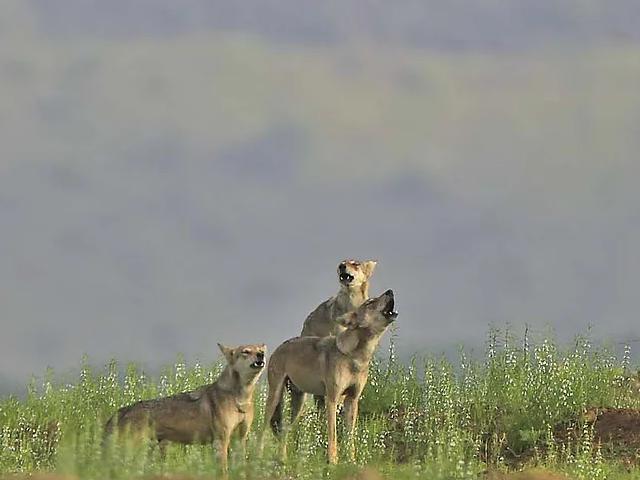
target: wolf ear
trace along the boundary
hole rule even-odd
[[[218,346],[228,362],[231,363],[233,359],[233,353],[234,349],[230,347],[224,345],[218,342]]]
[[[358,323],[357,314],[355,311],[351,311],[336,318],[336,323],[348,329],[352,329],[357,327]]]
[[[363,271],[367,277],[368,279],[372,275],[375,268],[377,264],[377,260],[370,260],[363,262],[362,267]]]

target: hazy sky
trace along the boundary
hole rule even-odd
[[[271,349],[298,332],[307,313],[337,290],[335,264],[347,257],[379,259],[371,293],[393,288],[397,293],[399,347],[405,352],[438,353],[460,343],[481,347],[490,323],[543,330],[548,324],[565,340],[593,325],[595,335],[619,343],[640,337],[640,188],[640,88],[640,9],[636,2],[468,2],[366,2],[313,2],[301,9],[297,1],[246,2],[168,1],[4,0],[0,10],[0,389],[14,390],[50,365],[63,372],[77,366],[84,352],[97,364],[114,357],[153,366],[174,360],[178,351],[207,361],[217,357],[215,343],[267,342]]]

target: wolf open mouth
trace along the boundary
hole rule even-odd
[[[249,366],[252,368],[256,369],[260,369],[264,367],[265,366],[265,362],[262,360],[256,360]]]
[[[339,277],[339,280],[343,283],[348,284],[352,282],[354,278],[354,276],[348,273],[341,273]]]
[[[398,312],[394,310],[395,303],[394,300],[393,296],[392,296],[387,303],[382,313],[388,319],[394,319],[398,316]]]

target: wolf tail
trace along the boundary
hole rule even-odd
[[[281,400],[277,405],[273,415],[270,420],[270,426],[274,435],[279,436],[282,431],[282,418],[283,404]]]

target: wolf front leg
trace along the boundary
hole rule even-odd
[[[244,419],[238,426],[238,431],[240,439],[240,445],[242,456],[243,461],[246,461],[247,457],[247,450],[246,448],[248,435],[253,418],[253,416],[246,414]]]
[[[331,464],[336,464],[338,459],[337,440],[336,424],[337,406],[337,398],[334,396],[328,397],[327,395],[326,400],[327,426],[328,428],[328,462]]]
[[[350,461],[355,461],[355,443],[354,434],[358,411],[358,397],[347,396],[344,403],[345,423],[349,457]]]
[[[228,455],[230,439],[230,432],[224,431],[219,433],[218,437],[216,441],[216,447],[218,460],[222,474],[222,478],[227,478],[228,466]]]

